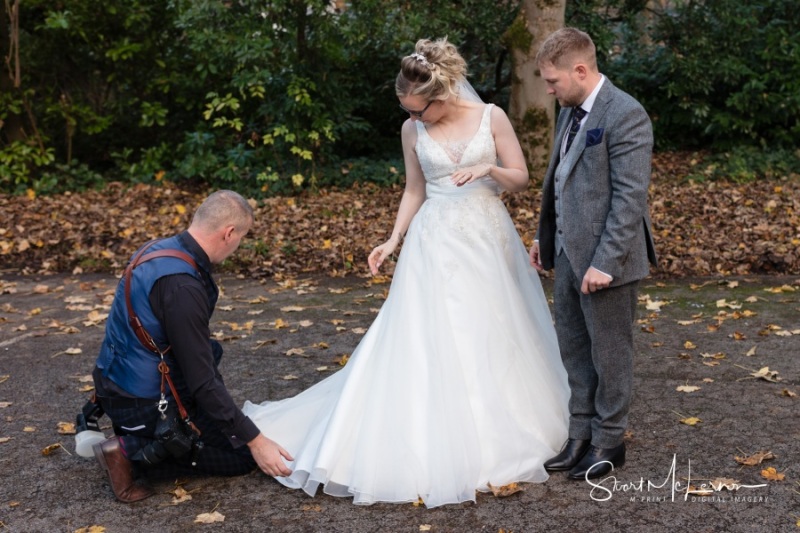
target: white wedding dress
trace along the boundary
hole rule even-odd
[[[321,483],[326,494],[353,497],[356,504],[423,501],[429,507],[475,500],[476,492],[515,482],[542,482],[548,478],[542,463],[556,454],[567,437],[569,391],[551,318],[541,284],[492,179],[485,177],[459,188],[449,181],[456,167],[497,162],[490,122],[491,106],[487,105],[477,132],[465,147],[460,162],[455,164],[445,148],[430,137],[419,120],[416,152],[426,179],[427,198],[409,227],[387,300],[343,369],[294,397],[258,405],[246,401],[244,411],[268,437],[281,444],[294,458],[292,476],[276,480],[291,488],[301,488],[313,496]]]

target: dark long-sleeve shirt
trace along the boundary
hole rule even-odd
[[[149,296],[149,302],[154,313],[161,323],[171,347],[170,353],[177,368],[173,377],[184,405],[191,411],[191,406],[196,405],[210,417],[236,448],[258,436],[259,430],[251,420],[237,407],[226,388],[217,367],[221,353],[221,347],[215,361],[214,347],[210,338],[210,325],[211,312],[205,287],[201,281],[189,274],[177,274],[160,278],[154,285]],[[206,254],[187,232],[180,235],[202,269],[210,272],[210,265]],[[100,377],[97,394],[111,398],[115,396],[132,397],[107,378]]]

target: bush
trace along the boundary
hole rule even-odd
[[[70,164],[55,164],[49,169],[41,173],[39,177],[31,182],[31,189],[40,194],[48,194],[63,193],[69,191],[81,191],[100,188],[105,185],[106,181],[102,175],[90,169],[87,165],[73,160]]]
[[[9,112],[21,117],[25,102],[32,112],[27,127],[40,133],[45,147],[13,145],[7,136],[0,135],[0,147],[10,180],[0,181],[0,189],[9,192],[50,183],[56,174],[64,183],[76,178],[80,163],[115,180],[139,182],[162,178],[203,182],[214,187],[226,186],[261,194],[289,193],[324,183],[349,183],[358,172],[345,174],[329,171],[368,156],[378,161],[400,155],[399,132],[404,116],[397,108],[393,85],[400,57],[411,51],[416,38],[449,35],[470,60],[476,88],[488,97],[502,99],[508,71],[499,37],[519,7],[512,0],[462,0],[458,6],[443,0],[408,5],[386,0],[365,0],[337,7],[328,0],[275,0],[269,3],[253,0],[111,0],[99,4],[85,0],[27,0],[21,4],[21,46],[26,102],[20,96],[0,98],[0,122]]]
[[[50,164],[54,161],[54,150],[50,148],[41,148],[30,142],[15,141],[0,151],[0,191],[4,191],[18,194],[34,186],[32,177],[33,172]]]
[[[412,3],[378,0],[351,2],[279,0],[110,0],[99,3],[86,0],[28,0],[20,3],[22,87],[0,92],[0,124],[25,123],[26,135],[0,130],[0,191],[18,193],[30,188],[38,192],[95,186],[100,175],[127,182],[167,180],[235,188],[251,195],[287,194],[322,186],[348,186],[360,179],[390,184],[403,182],[399,129],[406,117],[398,109],[393,87],[400,57],[410,52],[416,39],[449,36],[468,60],[471,81],[484,100],[507,106],[511,67],[500,38],[515,17],[521,3],[510,0],[434,0]],[[620,87],[639,98],[653,119],[657,148],[713,149],[721,154],[717,169],[727,168],[739,179],[783,173],[795,163],[790,151],[800,144],[800,13],[793,0],[762,0],[758,2],[677,0],[659,4],[644,0],[584,0],[567,4],[567,24],[587,29],[596,41],[601,70]]]
[[[263,194],[291,193],[307,187],[350,184],[359,172],[343,173],[330,170],[358,164],[362,156],[380,160],[399,155],[399,131],[404,117],[397,108],[393,85],[401,55],[410,52],[416,39],[424,36],[439,37],[451,30],[464,51],[477,57],[475,73],[494,68],[499,45],[494,45],[516,10],[515,2],[467,0],[461,11],[441,0],[407,6],[386,0],[367,0],[347,5],[344,10],[335,9],[328,0],[305,2],[277,0],[267,10],[260,2],[221,3],[217,0],[194,0],[181,3],[178,23],[197,62],[194,74],[203,85],[214,89],[205,96],[204,122],[198,123],[178,151],[182,157],[175,166],[176,178],[205,180],[216,186],[234,186]],[[491,90],[491,83],[484,75],[479,86]]]
[[[800,13],[794,0],[762,0],[758,2],[742,2],[738,0],[694,1],[673,1],[673,7],[650,18],[631,18],[620,33],[622,45],[603,65],[613,80],[639,99],[653,118],[657,148],[705,148],[723,152],[746,143],[766,149],[793,148],[800,143]]]
[[[687,176],[688,179],[700,181],[720,179],[728,179],[738,183],[746,183],[762,179],[800,178],[800,149],[792,150],[787,149],[771,150],[765,150],[750,146],[744,146],[728,151],[715,153],[705,158],[698,164],[699,170]]]
[[[194,101],[191,79],[176,76],[186,55],[180,43],[179,33],[174,25],[175,11],[164,0],[109,0],[99,3],[86,0],[28,0],[20,3],[20,49],[24,88],[28,89],[27,100],[36,123],[28,125],[30,131],[39,128],[55,152],[56,161],[68,164],[77,159],[96,169],[113,167],[111,154],[127,148],[137,152],[173,139],[186,113],[186,104]]]
[[[382,186],[403,185],[405,180],[402,172],[403,168],[403,158],[383,159],[379,160],[368,158],[355,158],[335,164],[322,169],[318,180],[320,187],[337,187],[348,188],[356,183],[372,183]]]

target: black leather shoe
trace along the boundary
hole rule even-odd
[[[590,446],[588,451],[569,473],[568,478],[574,480],[594,479],[605,475],[615,469],[623,466],[625,462],[625,444],[623,443],[613,448],[606,449]]]
[[[559,454],[545,462],[543,466],[547,472],[565,471],[570,470],[580,461],[590,446],[590,440],[580,440],[569,438]]]

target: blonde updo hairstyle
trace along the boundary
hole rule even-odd
[[[434,41],[427,39],[417,41],[414,53],[401,59],[401,68],[396,80],[396,93],[398,97],[413,95],[419,96],[428,101],[438,99],[442,100],[446,99],[451,95],[458,96],[459,82],[465,81],[467,73],[467,66],[465,61],[453,44],[449,43],[446,37]]]

